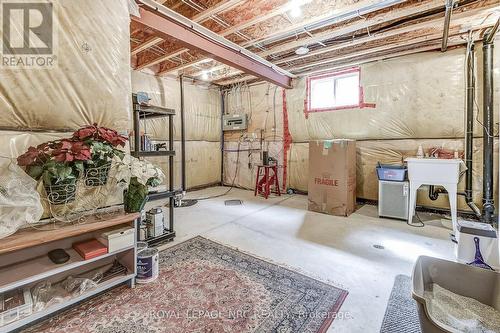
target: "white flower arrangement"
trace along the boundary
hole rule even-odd
[[[118,181],[129,185],[131,177],[136,177],[138,182],[143,185],[157,186],[165,180],[165,175],[162,170],[148,161],[139,159],[126,154],[122,160],[115,157],[114,161],[116,168],[116,172],[114,176]]]

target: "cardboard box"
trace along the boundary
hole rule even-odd
[[[355,210],[356,198],[356,142],[353,140],[326,140],[324,141],[311,141],[309,144],[309,171],[308,194],[308,209],[312,211],[341,216],[348,216]]]

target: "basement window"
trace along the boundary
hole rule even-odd
[[[360,68],[353,68],[348,70],[311,77],[307,78],[307,112],[316,112],[336,110],[361,107],[362,104],[361,99],[362,95],[360,85]]]

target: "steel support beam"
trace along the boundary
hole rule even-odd
[[[159,9],[160,5],[157,4],[153,6],[145,0],[141,0],[140,3],[146,4],[140,8],[140,17],[131,16],[131,19],[139,23],[156,31],[157,35],[176,39],[179,43],[186,47],[197,51],[218,61],[238,69],[285,88],[290,88],[293,75],[284,71],[263,59],[231,42],[221,38],[209,30],[191,21],[185,22],[178,18],[167,8],[163,6]]]

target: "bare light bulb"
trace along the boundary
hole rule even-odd
[[[290,15],[294,18],[297,18],[301,16],[302,15],[302,11],[299,4],[295,4],[290,11]]]
[[[203,71],[201,77],[202,80],[208,80],[208,71]]]

